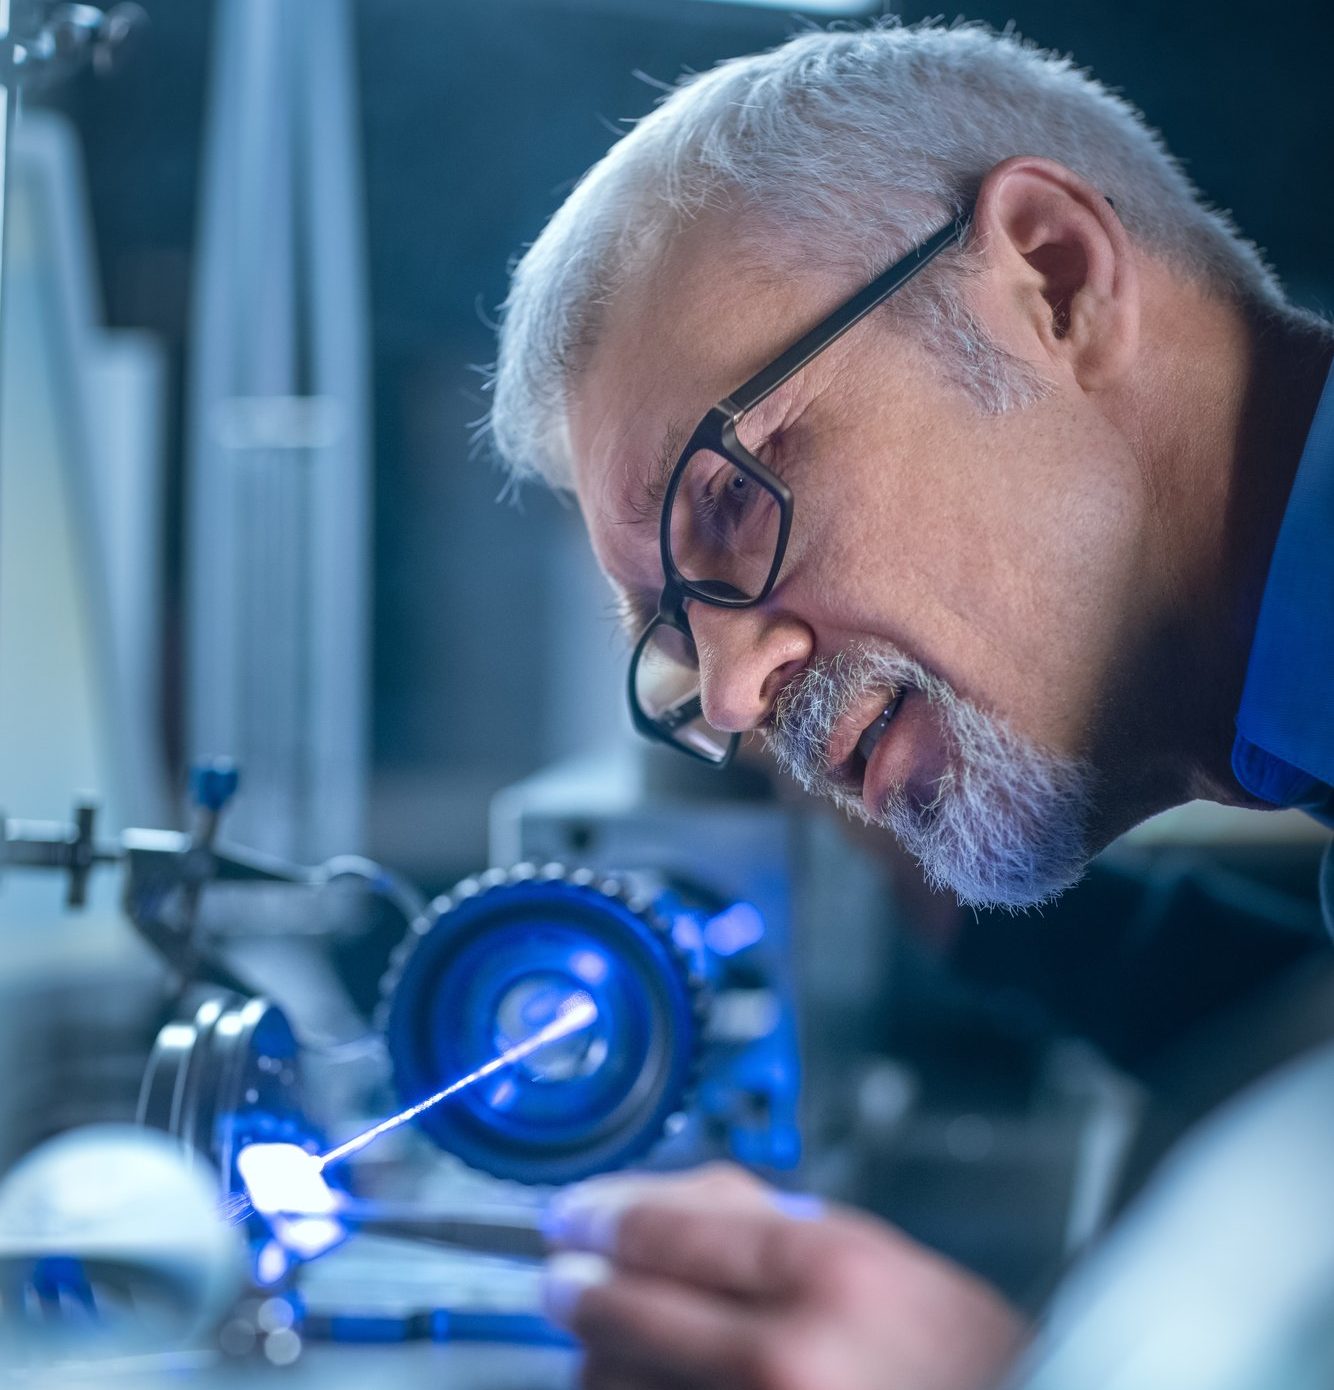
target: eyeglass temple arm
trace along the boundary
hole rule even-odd
[[[961,241],[966,234],[972,215],[970,210],[951,221],[879,275],[721,403],[723,408],[738,416],[758,404],[804,366],[809,360],[834,342],[949,247]]]

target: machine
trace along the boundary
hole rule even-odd
[[[172,1137],[217,1188],[219,1218],[245,1246],[249,1308],[278,1299],[306,1342],[442,1341],[563,1342],[536,1308],[541,1209],[552,1187],[631,1164],[665,1169],[728,1157],[779,1183],[866,1203],[865,1180],[910,1203],[895,1219],[933,1218],[948,1245],[948,1214],[967,1197],[950,1178],[1027,1174],[1024,1197],[1003,1196],[1033,1234],[1008,1246],[1012,1288],[1067,1248],[1074,1220],[1097,1224],[1096,1167],[1108,1172],[1110,1103],[1104,1073],[1042,1072],[1018,1111],[953,1113],[930,1165],[930,1201],[914,1188],[924,1136],[941,1133],[942,1118],[903,1059],[886,1057],[878,1030],[894,1005],[893,904],[878,873],[825,821],[763,799],[713,798],[647,785],[644,765],[561,767],[501,794],[492,812],[495,867],[429,904],[383,867],[352,857],[308,869],[224,845],[218,830],[239,778],[230,763],[197,768],[193,833],[132,830],[102,841],[89,804],[66,826],[5,822],[4,866],[64,871],[74,903],[102,865],[122,868],[126,916],[161,963],[157,1029],[140,1083],[137,1120]],[[360,1007],[339,958],[366,960],[369,943],[381,943],[380,984]],[[261,1195],[294,1163],[319,1193],[312,1208]],[[268,1346],[263,1330],[245,1317],[217,1346]],[[577,1027],[563,1025],[577,999]]]
[[[165,966],[158,1005],[163,1017],[144,1070],[137,1111],[140,1123],[172,1135],[215,1176],[225,1220],[247,1235],[251,1282],[291,1297],[306,1330],[345,1341],[421,1332],[554,1339],[536,1315],[532,1271],[496,1262],[505,1242],[454,1260],[452,1281],[428,1263],[416,1288],[394,1280],[395,1298],[367,1306],[366,1290],[384,1289],[383,1267],[402,1265],[366,1233],[453,1247],[477,1245],[479,1202],[502,1224],[536,1213],[549,1186],[637,1162],[676,1167],[726,1155],[778,1177],[798,1168],[800,1055],[788,981],[760,905],[721,893],[683,865],[649,864],[614,876],[591,869],[524,863],[468,880],[429,906],[395,876],[363,859],[341,858],[311,870],[222,845],[218,826],[239,781],[235,767],[220,763],[196,769],[194,833],[130,830],[110,841],[97,837],[95,807],[83,803],[70,826],[6,820],[2,860],[7,873],[36,868],[64,872],[72,905],[85,900],[90,876],[105,866],[121,867],[126,917]],[[347,1149],[331,1180],[356,1211],[319,1250],[303,1247],[248,1201],[240,1156],[259,1144],[315,1152]],[[348,1028],[355,1013],[327,968],[340,940],[392,940],[370,1033]],[[414,1135],[387,1136],[361,1154],[357,1136],[458,1078],[484,1079],[418,1116]],[[575,989],[588,1001],[592,1025],[539,1049],[530,1045]],[[442,1222],[462,1208],[472,1215],[442,1243]],[[360,1231],[317,1266],[306,1263]]]

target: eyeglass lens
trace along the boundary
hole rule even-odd
[[[635,697],[642,712],[657,724],[661,732],[676,743],[709,761],[720,762],[727,758],[732,736],[713,729],[703,718],[700,696],[700,681],[694,645],[686,635],[664,622],[659,622],[651,630],[642,644],[635,668]]]
[[[776,556],[783,517],[778,499],[767,487],[724,455],[704,447],[692,454],[681,472],[671,503],[669,525],[670,555],[679,573],[688,583],[725,599],[753,599],[762,592]]]

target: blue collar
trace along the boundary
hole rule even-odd
[[[1327,380],[1298,466],[1270,566],[1247,669],[1232,758],[1233,771],[1242,785],[1254,795],[1276,805],[1297,806],[1334,826],[1334,369]]]

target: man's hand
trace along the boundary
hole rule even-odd
[[[738,1169],[719,1164],[679,1178],[610,1177],[568,1190],[553,1203],[550,1238],[560,1252],[551,1258],[546,1283],[547,1312],[574,1332],[586,1346],[583,1383],[587,1390],[682,1390],[979,1390],[996,1382],[1018,1350],[1023,1330],[1017,1315],[988,1287],[891,1228],[862,1215],[776,1194]]]

